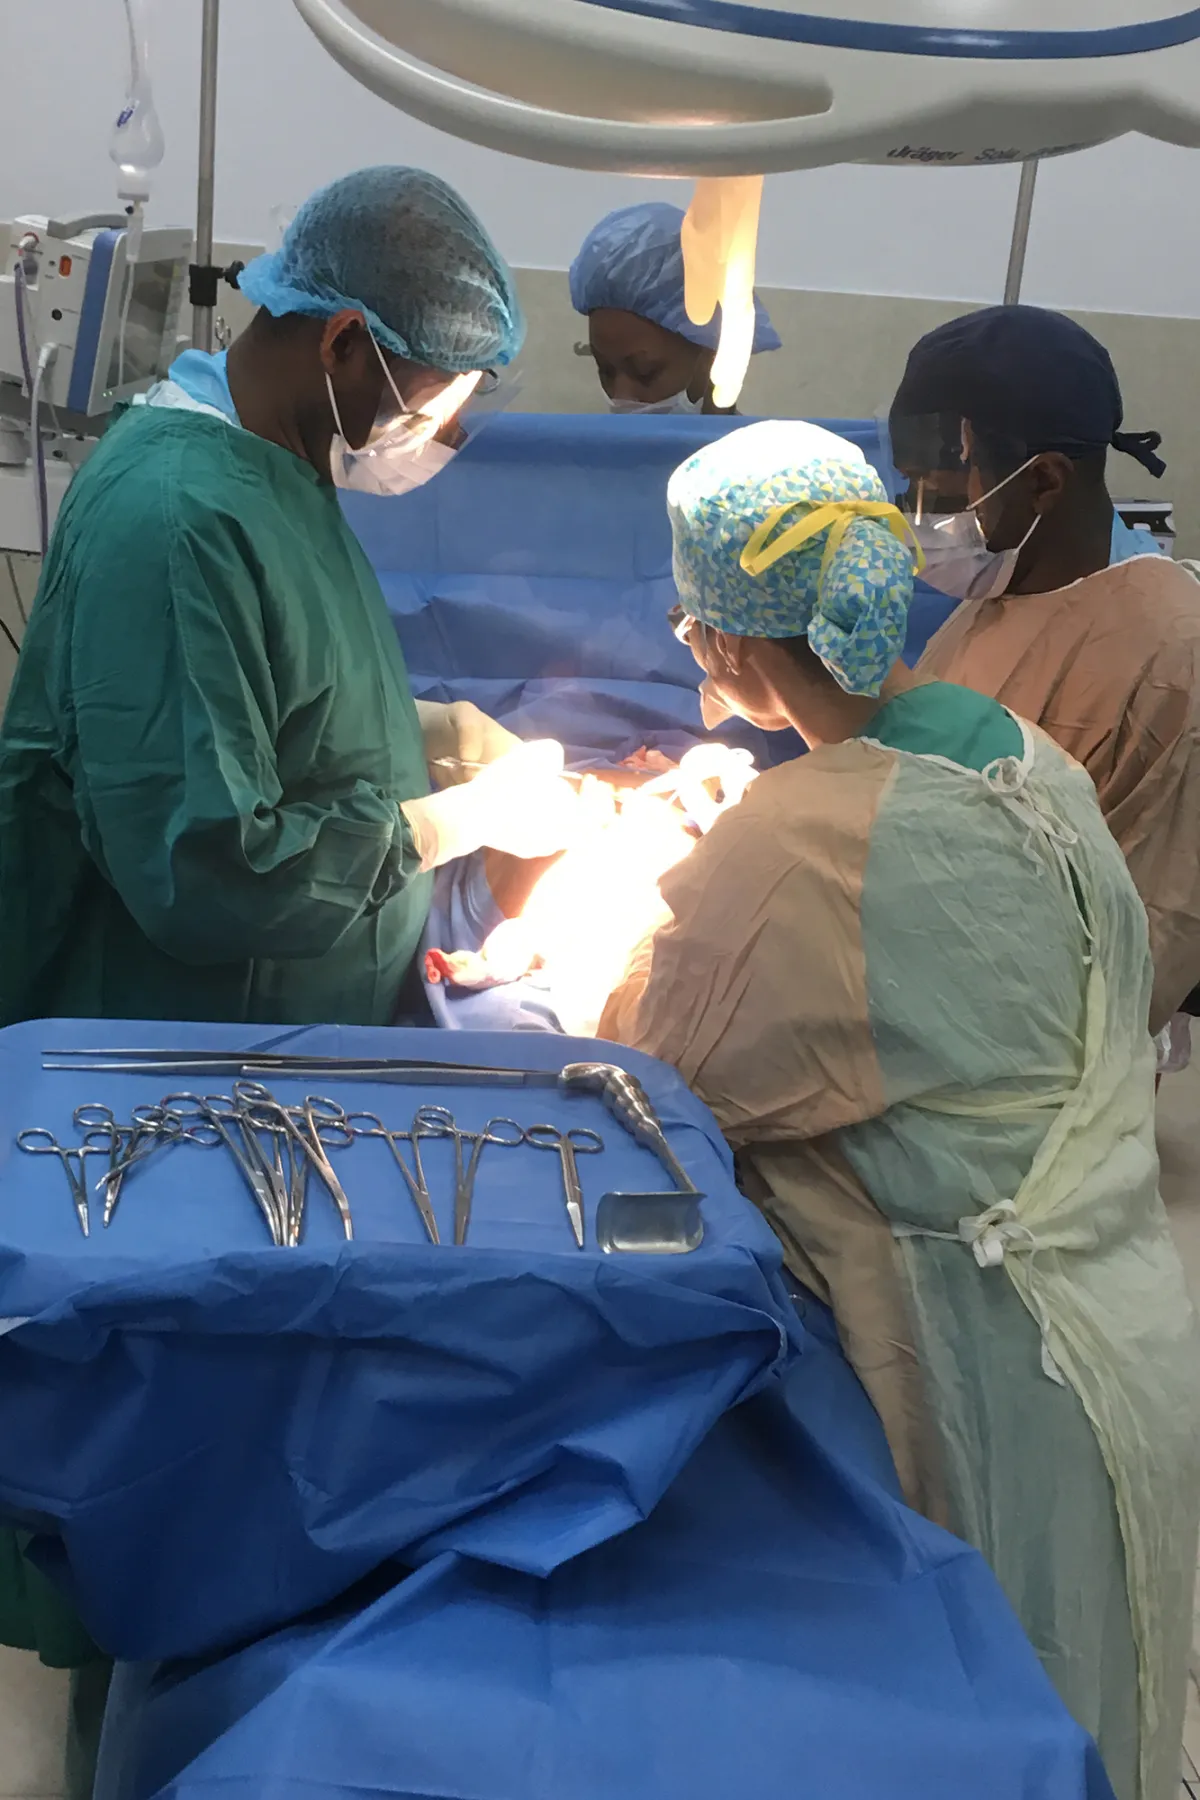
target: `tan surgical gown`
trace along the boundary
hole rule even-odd
[[[1151,982],[1145,915],[1086,775],[1045,738],[978,694],[935,683],[888,702],[861,737],[766,772],[661,885],[671,919],[643,949],[603,1017],[602,1032],[672,1062],[716,1115],[793,1271],[832,1304],[847,1354],[879,1410],[908,1499],[976,1545],[988,1559],[1067,1705],[1098,1741],[1119,1800],[1175,1800],[1200,1493],[1196,1437],[1200,1372],[1192,1311],[1158,1191],[1153,1122],[1153,1049],[1144,1024]]]
[[[1042,728],[1093,776],[1102,807],[1148,913],[1155,977],[1150,1028],[1158,1033],[1200,980],[1200,582],[1165,557],[1146,556],[1112,566],[1063,590],[963,603],[932,639],[917,669],[920,674],[985,693]]]

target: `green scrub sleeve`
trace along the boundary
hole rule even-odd
[[[272,632],[255,571],[252,536],[234,518],[209,512],[200,527],[168,520],[142,544],[136,565],[106,566],[103,543],[92,546],[86,580],[106,583],[111,604],[76,607],[69,646],[79,752],[74,795],[87,850],[151,942],[185,964],[225,963],[240,958],[318,958],[329,952],[355,921],[379,909],[418,875],[419,858],[395,795],[355,773],[364,758],[351,736],[342,755],[328,742],[330,718],[372,717],[370,705],[356,710],[336,652],[339,594],[333,590],[319,625],[306,618],[295,633]],[[283,792],[274,747],[285,734],[321,747],[300,792]],[[368,696],[378,669],[353,670]],[[396,746],[396,766],[413,763],[413,745]],[[307,554],[297,533],[296,559]],[[420,744],[414,708],[411,733]]]

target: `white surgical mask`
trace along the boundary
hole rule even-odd
[[[432,439],[415,438],[409,441],[388,443],[376,448],[367,447],[360,451],[351,450],[339,433],[333,439],[330,456],[331,475],[337,488],[385,497],[404,494],[420,487],[446,468],[456,454],[455,450]]]
[[[732,718],[740,716],[736,711],[718,692],[711,676],[706,674],[699,688],[700,711],[705,729],[714,730]],[[690,640],[692,631],[699,625],[702,636],[706,641],[708,628],[704,623],[681,611],[673,627],[674,633],[680,642],[691,648]]]
[[[381,351],[373,336],[371,340],[400,412],[375,429],[362,449],[353,449],[344,437],[338,404],[328,372],[325,379],[336,428],[330,447],[330,471],[333,482],[340,489],[382,496],[400,495],[420,487],[448,466],[457,451],[436,441],[435,433],[466,401],[480,379],[479,373],[456,377],[438,397],[429,411],[411,411],[404,403]]]
[[[1033,457],[964,511],[939,517],[928,515],[913,523],[913,530],[925,557],[920,579],[951,598],[987,601],[1004,595],[1011,583],[1021,554],[1039,524],[1041,515],[1036,515],[1018,546],[1002,551],[991,551],[976,510],[1035,461]]]
[[[611,413],[623,415],[640,414],[653,414],[657,415],[676,414],[693,415],[703,413],[704,397],[692,401],[686,390],[659,401],[650,402],[621,398],[609,398],[608,405]]]

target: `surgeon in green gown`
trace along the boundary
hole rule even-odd
[[[261,310],[225,358],[188,353],[159,387],[116,419],[71,488],[55,530],[0,735],[0,1025],[42,1016],[384,1024],[395,1018],[427,915],[432,867],[484,844],[529,857],[563,847],[575,799],[555,773],[554,746],[523,746],[472,708],[416,707],[378,580],[341,514],[338,487],[400,495],[447,463],[459,414],[481,376],[515,356],[525,331],[510,272],[471,210],[442,182],[415,169],[377,168],[346,177],[308,201],[279,250],[244,271],[241,289]],[[22,1556],[22,1540],[0,1533],[0,1639],[92,1673],[77,1683],[72,1787],[89,1790],[104,1683],[103,1664],[57,1594]],[[431,794],[428,764],[484,772]]]

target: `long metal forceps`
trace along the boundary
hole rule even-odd
[[[31,1155],[56,1155],[61,1162],[70,1186],[73,1205],[82,1234],[87,1238],[90,1234],[87,1187],[84,1175],[85,1159],[88,1154],[103,1154],[104,1146],[89,1141],[87,1136],[79,1146],[62,1146],[48,1128],[25,1128],[17,1134],[16,1143],[20,1150]]]
[[[565,1204],[568,1217],[577,1246],[582,1249],[585,1243],[583,1195],[576,1158],[580,1154],[595,1154],[604,1149],[601,1135],[587,1128],[574,1127],[564,1131],[554,1124],[536,1124],[525,1129],[525,1140],[536,1147],[557,1151],[560,1157]]]
[[[429,1241],[436,1246],[440,1244],[439,1230],[419,1155],[419,1146],[410,1133],[394,1131],[387,1127],[378,1116],[370,1112],[364,1111],[348,1115],[347,1123],[354,1135],[367,1138],[381,1138],[386,1141],[422,1222]],[[414,1142],[415,1175],[409,1168],[398,1145],[406,1139]]]

